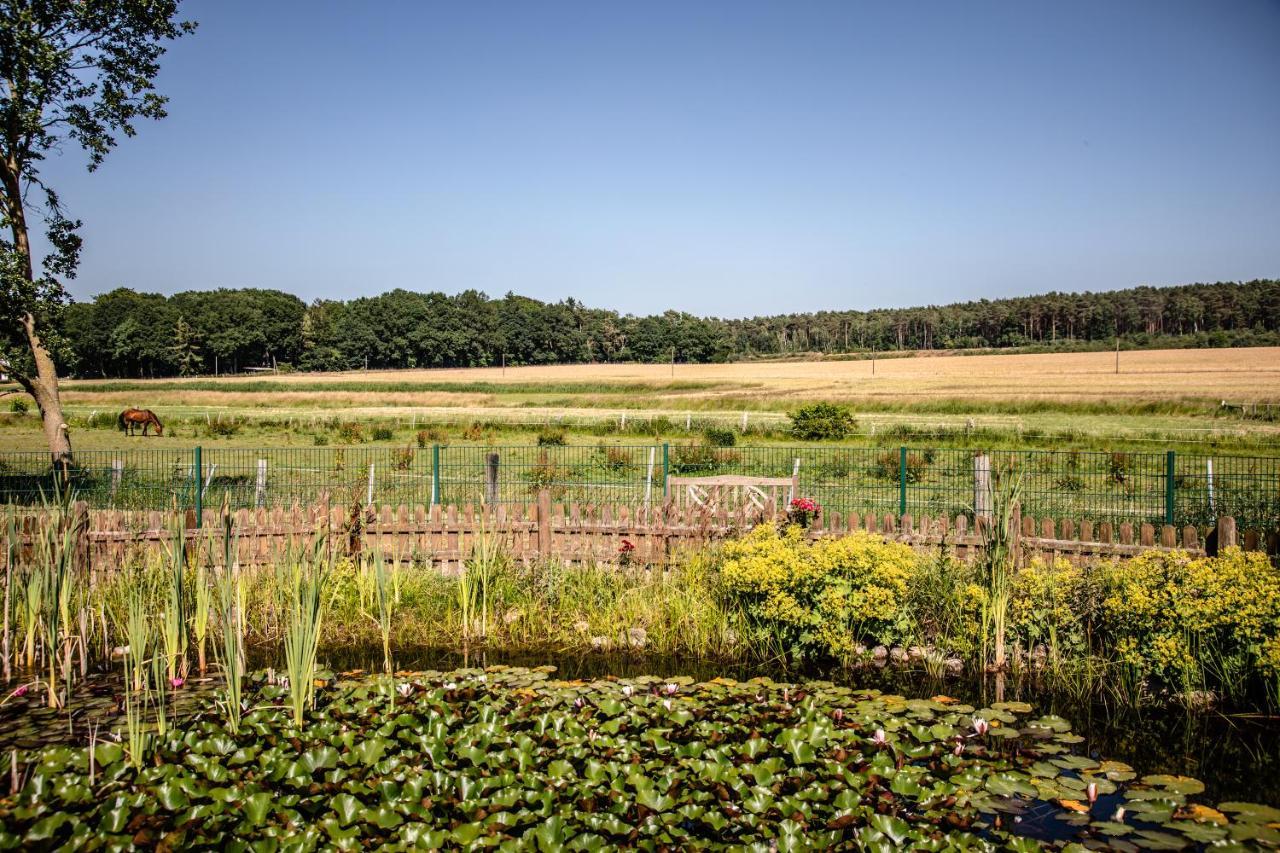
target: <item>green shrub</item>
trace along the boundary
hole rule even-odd
[[[440,444],[447,443],[447,436],[443,429],[436,427],[429,427],[417,431],[415,437],[416,443],[419,448],[425,448],[432,444]]]
[[[621,473],[630,468],[634,463],[634,454],[629,449],[613,446],[606,446],[602,444],[597,448],[603,457],[603,467],[613,473]]]
[[[206,422],[205,431],[209,436],[226,437],[234,436],[239,433],[243,426],[243,422],[236,418],[225,418],[218,417]]]
[[[878,454],[875,463],[875,474],[884,479],[896,481],[900,478],[901,456],[900,450],[892,450]],[[906,467],[905,478],[908,483],[916,483],[922,481],[927,470],[929,463],[925,456],[916,452],[909,452],[906,457]]]
[[[670,460],[673,473],[680,474],[707,474],[716,472],[725,467],[741,463],[742,457],[740,452],[730,449],[719,449],[702,444],[682,444],[672,446]]]
[[[118,426],[117,421],[118,415],[108,412],[99,411],[92,414],[86,421],[86,427],[96,429],[116,429]]]
[[[807,440],[836,440],[844,438],[856,429],[856,423],[851,413],[847,407],[825,402],[819,402],[803,406],[788,414],[792,422],[791,434],[798,439]]]
[[[736,443],[736,435],[733,430],[724,428],[712,427],[708,427],[703,432],[703,437],[706,444],[715,447],[733,447]]]
[[[11,402],[11,411],[16,414],[23,415],[29,411],[29,405],[25,399],[17,398]]]
[[[565,446],[567,442],[567,438],[564,430],[544,429],[538,433],[536,441],[537,446],[544,447],[556,446],[555,447]]]
[[[392,427],[384,425],[377,425],[372,430],[372,439],[375,441],[389,441],[394,439],[395,433]]]
[[[327,433],[320,432],[313,435],[313,442],[314,446],[327,446],[329,443],[329,439]]]
[[[414,448],[409,446],[394,449],[392,455],[392,466],[394,470],[401,471],[407,471],[411,469],[415,458],[416,452]]]
[[[799,527],[790,525],[781,534],[774,525],[762,525],[743,538],[726,544],[722,552],[721,580],[727,595],[745,614],[750,629],[760,638],[775,638],[793,657],[850,659],[857,644],[894,643],[910,637],[913,622],[908,603],[908,585],[919,559],[908,545],[886,542],[875,534],[860,533],[808,543]]]
[[[336,431],[338,439],[341,443],[348,444],[360,443],[364,441],[364,433],[363,428],[360,423],[352,421],[342,421],[338,423]]]

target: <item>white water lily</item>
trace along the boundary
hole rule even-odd
[[[633,690],[632,686],[628,684],[622,687],[622,692],[624,696],[629,697],[633,694]]]
[[[677,692],[679,688],[677,684],[673,683],[667,683],[665,686],[665,690],[668,695],[673,695]]]
[[[875,730],[871,741],[876,745],[882,747],[888,744],[887,738],[884,729],[880,728]]]
[[[412,684],[408,682],[401,682],[397,687],[397,691],[401,697],[407,697],[414,689]]]
[[[1096,801],[1098,796],[1098,787],[1096,782],[1090,782],[1086,787],[1086,797],[1089,803],[1093,805]]]
[[[973,720],[973,728],[976,735],[980,737],[985,736],[988,732],[990,727],[988,722],[984,719],[980,717],[975,717]]]

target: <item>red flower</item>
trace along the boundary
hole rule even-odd
[[[619,549],[624,554],[632,552],[636,549],[636,546],[628,540],[623,539]]]

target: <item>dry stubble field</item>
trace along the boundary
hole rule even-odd
[[[1046,354],[935,355],[849,360],[657,365],[611,364],[459,369],[435,369],[182,379],[74,381],[65,384],[64,399],[70,414],[81,416],[133,406],[149,408],[169,418],[222,416],[320,418],[332,415],[460,422],[471,418],[536,422],[550,418],[639,418],[664,415],[678,422],[688,414],[736,423],[745,410],[756,423],[782,422],[785,411],[804,401],[831,400],[852,405],[865,431],[905,424],[953,428],[965,424],[1004,430],[1076,430],[1093,436],[1163,433],[1185,439],[1223,435],[1280,436],[1280,423],[1244,417],[1219,408],[1220,401],[1280,409],[1280,348],[1135,351],[1121,352],[1119,373],[1113,352]],[[29,444],[27,430],[10,427],[0,434],[0,442],[13,449]]]

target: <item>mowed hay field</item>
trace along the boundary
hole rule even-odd
[[[266,375],[187,379],[68,381],[62,394],[70,417],[117,411],[127,406],[149,408],[170,419],[222,417],[310,419],[333,417],[460,423],[469,419],[533,423],[561,417],[573,419],[667,417],[681,425],[689,415],[737,424],[744,411],[758,424],[785,424],[785,411],[810,400],[845,402],[857,412],[860,426],[873,432],[897,424],[948,427],[967,425],[1002,430],[1072,430],[1093,436],[1164,433],[1183,439],[1222,434],[1280,439],[1280,422],[1220,406],[1220,402],[1280,410],[1280,348],[1122,351],[1117,374],[1115,353],[939,355],[923,353],[856,360],[786,361],[707,364],[609,364]],[[0,433],[0,442],[14,450],[28,445],[27,430],[10,427]],[[119,443],[109,432],[100,437],[107,447]]]

